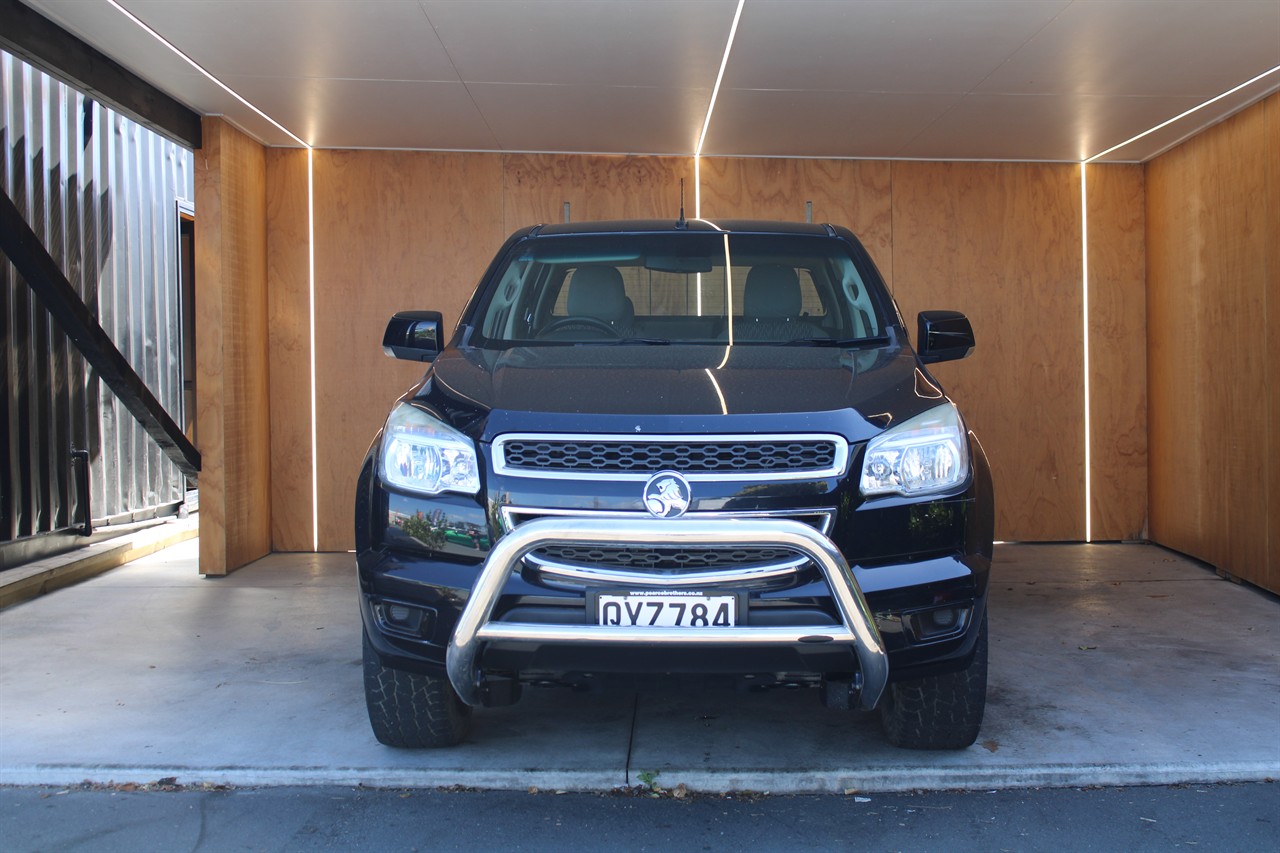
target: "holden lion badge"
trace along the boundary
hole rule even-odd
[[[675,471],[662,471],[649,478],[644,487],[643,498],[646,509],[655,517],[664,518],[678,518],[684,514],[691,502],[691,488],[685,477]]]

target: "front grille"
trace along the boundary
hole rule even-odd
[[[636,585],[687,588],[721,585],[734,590],[771,590],[792,587],[813,580],[818,567],[804,555],[789,547],[776,544],[696,546],[664,543],[660,538],[651,542],[622,544],[561,541],[544,543],[525,556],[521,573],[530,584],[559,589],[630,588]],[[532,519],[580,516],[585,519],[616,520],[622,524],[650,519],[644,512],[610,513],[502,507],[504,525],[509,531]],[[829,509],[759,513],[691,513],[686,518],[786,519],[802,522],[825,534],[829,529],[835,512]]]
[[[568,545],[552,545],[537,549],[531,555],[537,562],[548,561],[556,563],[638,571],[706,571],[724,568],[743,568],[781,562],[795,557],[794,553],[784,548],[746,547],[726,549],[667,547],[623,547]]]
[[[841,472],[848,451],[844,441],[836,436],[760,437],[739,436],[689,439],[664,439],[636,438],[511,436],[497,441],[499,463],[506,471],[531,476],[551,476],[557,474],[647,476],[662,470],[674,470],[686,475],[707,475],[820,476]]]

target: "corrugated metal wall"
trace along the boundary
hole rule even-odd
[[[0,182],[111,338],[174,420],[183,424],[181,316],[176,201],[194,198],[194,154],[100,105],[4,52],[0,52],[0,145],[3,149]],[[186,481],[108,389],[98,381],[5,257],[0,257],[3,293],[0,297],[0,372],[4,412],[0,427],[0,543],[79,526],[85,520],[69,453],[73,447],[90,451],[92,516],[99,522],[175,504],[183,499]]]

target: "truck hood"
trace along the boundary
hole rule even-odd
[[[443,396],[450,404],[489,414],[485,437],[512,428],[528,428],[535,413],[563,428],[577,421],[590,430],[635,421],[636,427],[704,429],[711,422],[724,429],[726,414],[750,430],[749,422],[784,417],[795,426],[795,413],[844,413],[847,433],[847,414],[856,413],[864,426],[851,439],[866,437],[943,401],[942,390],[922,371],[910,350],[892,341],[874,348],[844,350],[834,347],[756,345],[724,346],[662,345],[547,346],[504,349],[450,348],[437,359],[419,397]]]

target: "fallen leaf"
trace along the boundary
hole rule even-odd
[[[1095,646],[1090,646],[1082,645],[1077,648],[1086,651],[1091,650],[1095,650],[1098,648]]]
[[[992,753],[994,753],[998,750],[999,746],[998,742],[991,740],[987,740],[981,744],[983,748]]]

